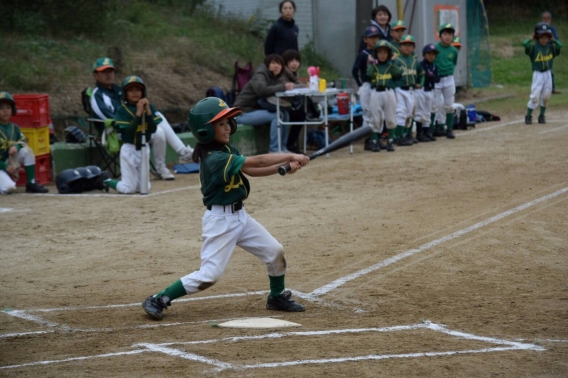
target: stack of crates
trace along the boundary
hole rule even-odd
[[[9,120],[19,126],[22,133],[25,136],[27,144],[34,152],[36,159],[36,182],[43,185],[50,183],[50,126],[51,124],[48,94],[14,94],[13,97],[15,101],[18,113]],[[17,186],[25,186],[26,182],[26,177],[25,170],[21,167],[19,173],[19,178],[17,182]]]

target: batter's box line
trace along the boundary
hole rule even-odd
[[[445,356],[508,351],[542,351],[547,350],[538,345],[476,335],[449,329],[444,325],[426,321],[420,324],[373,328],[346,329],[332,330],[284,332],[275,332],[262,335],[229,337],[225,338],[184,342],[162,343],[158,344],[150,343],[139,343],[132,346],[139,349],[129,351],[77,357],[73,357],[57,360],[46,360],[14,365],[0,366],[0,370],[70,362],[101,358],[105,358],[139,354],[147,352],[161,353],[173,357],[204,363],[213,367],[213,371],[218,372],[224,370],[243,370],[265,368],[273,368],[300,365],[336,363],[370,360],[381,360],[399,358],[411,358]],[[209,344],[221,342],[249,341],[299,336],[307,337],[344,334],[348,333],[393,332],[417,329],[428,329],[455,337],[470,340],[481,341],[502,346],[488,348],[464,350],[437,352],[426,352],[395,354],[387,354],[379,355],[375,354],[359,356],[327,359],[310,359],[280,362],[239,365],[229,363],[170,347],[174,345]]]

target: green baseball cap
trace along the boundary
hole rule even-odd
[[[455,33],[455,29],[453,25],[450,23],[444,23],[446,24],[442,24],[439,29],[439,33],[440,35],[443,30],[450,30],[454,33]]]
[[[99,72],[109,68],[115,69],[114,63],[113,63],[112,59],[111,59],[107,57],[103,57],[96,60],[96,61],[93,65],[93,72]]]
[[[408,43],[416,44],[415,43],[415,38],[411,35],[407,35],[409,34],[402,36],[400,41],[399,44]]]
[[[405,22],[402,20],[397,20],[391,23],[391,30],[406,29],[407,29]]]

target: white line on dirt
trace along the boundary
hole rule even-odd
[[[470,135],[474,133],[486,131],[511,125],[520,123],[524,121],[525,120],[515,120],[517,121],[513,121],[488,127],[477,129],[474,130],[456,134],[456,136],[460,137]]]
[[[104,197],[108,198],[110,197],[133,198],[144,198],[166,194],[172,193],[185,190],[199,188],[199,184],[190,186],[172,189],[149,193],[148,195],[131,194],[109,193],[96,192],[96,193],[69,194],[48,193],[44,194],[31,194],[36,196],[47,197],[51,196],[54,197],[66,197],[64,198],[73,197]]]
[[[185,359],[204,363],[209,364],[215,366],[221,370],[228,369],[232,369],[233,365],[218,360],[212,359],[202,356],[191,353],[185,352],[177,349],[169,348],[149,343],[141,343],[137,346],[142,346],[150,351],[163,353],[173,357],[179,357]]]
[[[545,130],[537,133],[539,134],[543,134],[556,131],[563,129],[568,128],[568,124],[560,127],[559,127],[547,130]]]
[[[64,359],[56,360],[47,360],[34,362],[15,365],[1,366],[0,365],[0,369],[8,369],[25,367],[41,365],[47,365],[57,363],[62,363],[74,361],[78,361],[91,359],[98,358],[104,358],[120,356],[139,354],[149,351],[145,349],[140,350],[136,350],[124,352],[112,353],[97,355],[88,356],[74,357]]]
[[[332,282],[312,291],[308,295],[315,299],[320,296],[324,295],[348,282],[367,274],[390,265],[436,246],[447,241],[460,237],[468,233],[490,224],[535,205],[568,192],[568,186],[555,192],[526,203],[487,219],[443,237],[432,241],[415,248],[394,256],[376,264],[335,280]]]
[[[52,322],[37,316],[28,314],[24,311],[18,310],[4,310],[3,312],[11,316],[27,320],[32,322],[51,327],[58,327],[59,325],[58,323]]]
[[[10,208],[0,208],[0,214],[7,213],[23,212],[27,212],[32,210],[30,209],[26,209],[18,210]]]

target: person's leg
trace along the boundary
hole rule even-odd
[[[389,153],[395,151],[394,147],[395,133],[397,125],[397,118],[395,108],[396,110],[396,98],[393,90],[389,89],[381,94],[380,98],[381,100],[381,106],[384,115],[384,119],[388,133],[387,144],[386,148]]]
[[[177,154],[181,155],[188,154],[188,149],[194,150],[189,146],[185,146],[182,140],[178,136],[173,129],[163,114],[159,112],[155,113],[162,118],[162,122],[158,123],[158,128],[160,128],[164,131],[165,137],[167,142]]]
[[[277,118],[276,113],[272,113],[265,110],[256,110],[251,112],[245,113],[237,118],[235,119],[239,124],[255,126],[255,127],[260,126],[270,125],[270,139],[269,152],[278,152],[278,132]],[[284,141],[283,139],[283,146],[285,146]],[[287,111],[283,113],[287,115]]]
[[[530,97],[527,106],[527,110],[525,118],[525,124],[532,124],[532,114],[533,110],[537,108],[540,99],[541,93],[544,83],[544,77],[541,73],[537,71],[533,71],[533,75],[532,80]]]
[[[7,172],[0,170],[0,195],[3,195],[13,193],[16,189],[16,183],[12,180],[10,176]]]
[[[298,139],[301,131],[304,125],[293,125],[289,127],[288,141],[287,139],[286,148],[291,151],[298,151]],[[289,120],[292,122],[302,122],[306,120],[306,115],[302,108],[295,111],[289,111]]]
[[[455,90],[456,92],[454,77],[452,76],[448,76],[444,78],[444,83],[442,91],[443,95],[444,103],[444,109],[446,113],[446,121],[445,121],[447,132],[446,130],[446,135],[448,139],[453,139],[456,137],[453,133],[454,118],[455,114],[454,112],[453,105],[455,101]]]
[[[35,181],[36,167],[35,162],[35,155],[33,151],[30,147],[26,146],[19,150],[17,154],[17,158],[20,164],[24,166],[24,168],[26,175],[26,193],[47,193],[49,190]]]
[[[362,125],[363,127],[369,124],[372,116],[371,114],[370,103],[372,98],[372,94],[371,90],[370,83],[363,83],[358,92],[361,106],[363,111],[363,121]]]
[[[127,194],[132,194],[139,190],[140,185],[139,182],[139,167],[141,163],[141,151],[136,151],[136,147],[132,144],[123,144],[121,148],[120,155],[121,179],[120,181],[113,180],[109,180],[109,182],[105,182],[110,187],[116,190],[120,193]],[[149,156],[149,149],[148,154]]]
[[[553,87],[552,78],[552,74],[550,70],[546,72],[542,73],[543,81],[542,89],[539,102],[540,108],[540,113],[538,119],[538,124],[546,124],[545,115],[546,110],[552,91],[552,85]]]
[[[153,148],[153,153],[156,171],[162,180],[174,180],[175,176],[170,172],[166,165],[166,159],[167,141],[165,129],[160,126],[163,123],[160,123],[157,128],[156,132],[152,136],[150,142]]]

